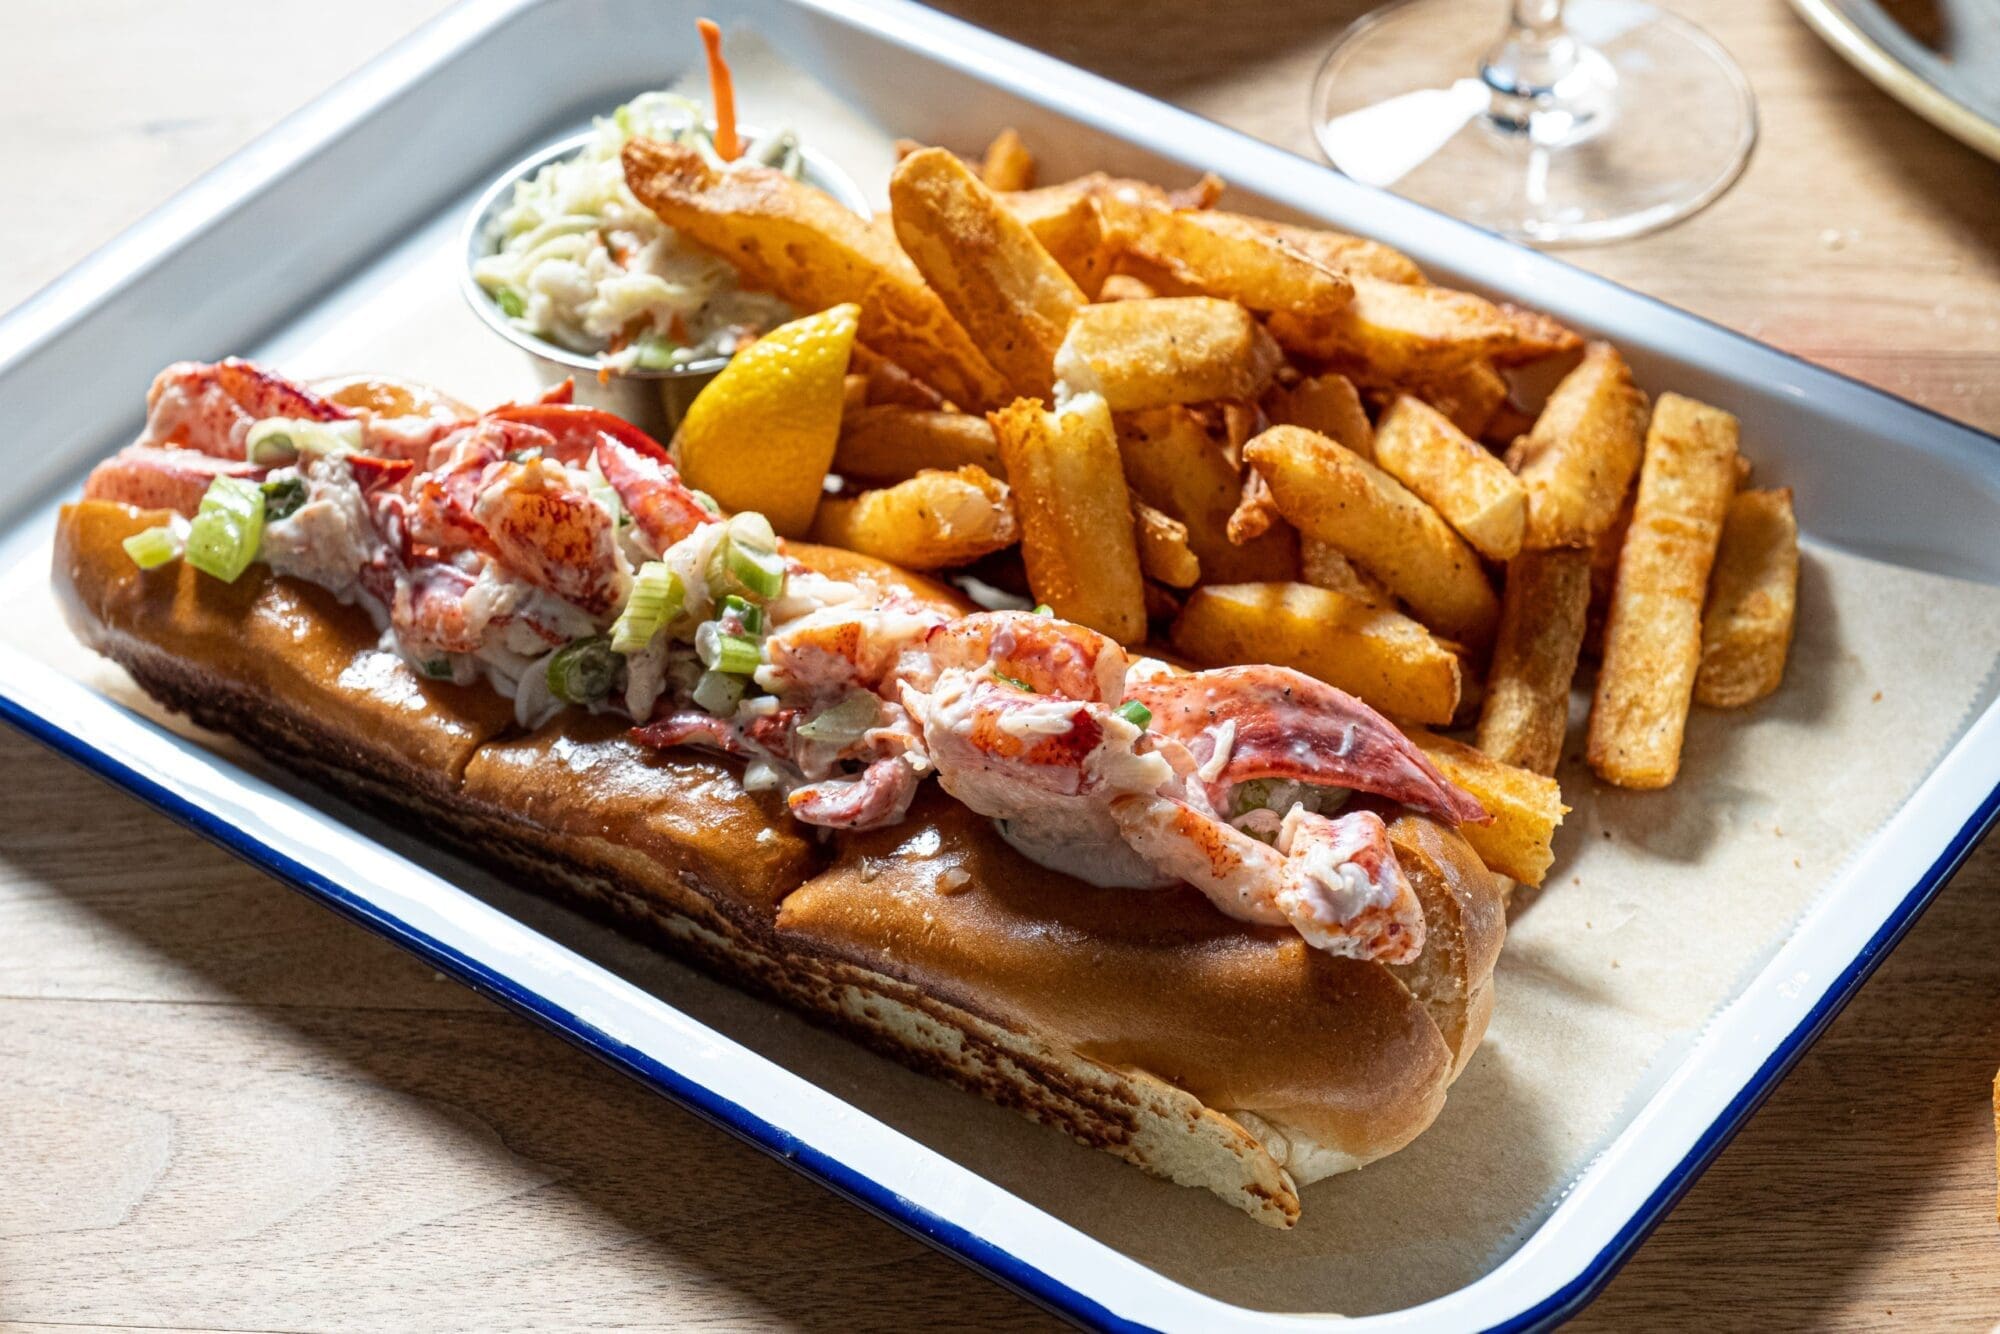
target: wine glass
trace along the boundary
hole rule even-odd
[[[1756,139],[1756,108],[1749,84],[1731,57],[1701,29],[1642,0],[1403,0],[1357,20],[1330,52],[1314,82],[1313,129],[1327,158],[1344,173],[1515,239],[1542,246],[1595,243],[1634,236],[1682,219],[1715,199],[1737,178]]]

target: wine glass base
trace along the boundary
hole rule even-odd
[[[1746,79],[1731,58],[1701,30],[1640,0],[1568,0],[1564,21],[1583,49],[1572,88],[1542,99],[1503,96],[1479,78],[1482,60],[1506,26],[1505,0],[1403,0],[1356,23],[1328,55],[1313,88],[1313,129],[1329,161],[1349,175],[1512,238],[1541,246],[1597,243],[1635,236],[1684,218],[1717,198],[1740,174],[1756,138],[1756,104]]]

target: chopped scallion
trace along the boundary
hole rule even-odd
[[[703,673],[692,692],[693,702],[710,714],[725,717],[733,714],[746,691],[747,683],[744,677],[711,670]]]
[[[254,559],[260,546],[265,514],[264,495],[258,482],[226,476],[213,479],[191,524],[186,543],[185,558],[190,565],[226,582],[234,582]]]
[[[615,683],[618,669],[618,660],[607,637],[595,636],[574,641],[551,656],[546,673],[549,690],[557,699],[570,704],[583,704],[607,697]]]
[[[610,645],[613,652],[630,655],[643,650],[663,628],[682,611],[686,590],[680,576],[660,561],[647,561],[637,571],[625,608],[613,624],[610,635]]]
[[[309,495],[309,486],[303,478],[295,475],[266,481],[261,486],[265,501],[265,516],[267,521],[276,521],[288,518],[304,505]]]
[[[721,508],[718,502],[705,491],[698,489],[692,489],[691,494],[697,505],[711,515],[721,515]]]
[[[363,444],[362,422],[352,419],[328,421],[276,417],[259,420],[252,425],[245,437],[246,458],[251,462],[268,466],[291,462],[304,454],[335,455],[359,452]]]
[[[1001,672],[994,671],[995,678],[1008,685],[1028,693],[1036,693],[1033,687],[1026,681]]]
[[[720,634],[715,637],[715,651],[713,661],[704,661],[711,669],[732,674],[747,676],[755,672],[761,661],[761,651],[756,641],[746,636]]]
[[[519,319],[525,315],[526,302],[522,294],[516,289],[503,286],[494,290],[494,300],[505,316],[511,319]]]
[[[1032,613],[1039,616],[1050,617],[1054,616],[1053,608],[1048,603],[1040,603],[1034,607]]]
[[[183,553],[183,537],[171,525],[160,525],[145,529],[124,539],[122,545],[127,554],[140,569],[149,570],[171,562]]]
[[[767,519],[759,513],[745,511],[728,519],[728,529],[716,545],[707,570],[708,581],[712,589],[761,600],[769,600],[782,594],[785,577],[785,559],[777,553],[777,539]]]
[[[1138,700],[1127,700],[1115,709],[1116,714],[1139,729],[1144,730],[1149,726],[1153,716],[1151,710]]]
[[[764,623],[764,609],[731,593],[723,598],[720,613],[724,616],[734,615],[741,626],[744,634],[753,636],[762,634]]]

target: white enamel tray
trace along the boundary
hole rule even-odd
[[[1212,167],[1253,200],[1393,241],[1442,279],[1526,302],[1618,342],[1642,379],[1729,405],[1772,474],[1789,482],[1816,541],[1931,571],[2000,582],[2000,442],[1538,255],[1346,181],[1324,169],[910,4],[794,0],[475,0],[436,21],[203,179],[0,323],[0,461],[16,484],[0,513],[0,571],[12,571],[46,542],[52,502],[136,428],[143,387],[166,361],[247,351],[278,361],[341,321],[372,320],[385,350],[375,368],[400,371],[398,311],[413,248],[439,246],[478,187],[510,161],[686,65],[697,10],[749,28],[876,124],[931,142],[979,143],[999,124],[1018,125],[1043,152],[1049,179],[1094,167],[1176,179]],[[325,806],[160,727],[39,661],[0,645],[0,717],[85,767],[929,1242],[1077,1322],[1109,1328],[1304,1329],[1333,1317],[1237,1308],[1174,1282],[720,1032],[470,892],[449,858],[413,858],[329,815]],[[1840,872],[1788,939],[1672,1063],[1535,1230],[1477,1281],[1424,1304],[1360,1320],[1367,1329],[1529,1328],[1555,1322],[1591,1298],[1869,974],[2000,811],[2000,712],[1987,682],[1968,721],[1913,795]],[[475,400],[483,385],[443,382]]]

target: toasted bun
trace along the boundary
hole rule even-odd
[[[89,500],[63,510],[53,572],[71,624],[82,641],[124,665],[153,697],[356,799],[648,934],[740,984],[777,997],[918,1069],[937,1074],[1176,1182],[1208,1188],[1261,1221],[1285,1227],[1299,1216],[1298,1186],[1398,1149],[1428,1125],[1484,1029],[1504,917],[1501,887],[1455,833],[1421,816],[1396,818],[1390,833],[1425,909],[1430,943],[1417,963],[1394,967],[1326,956],[1287,932],[1228,920],[1192,890],[1100,890],[1024,861],[968,810],[930,789],[897,827],[817,841],[793,824],[774,794],[745,791],[737,763],[695,752],[657,752],[630,742],[620,722],[573,711],[524,735],[497,694],[423,680],[378,648],[370,618],[321,591],[256,567],[228,586],[177,564],[141,573],[119,543],[162,516]],[[793,553],[831,574],[870,576],[961,608],[949,590],[862,557],[794,544]]]

